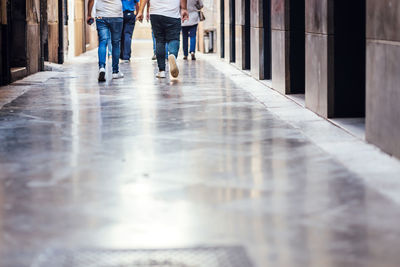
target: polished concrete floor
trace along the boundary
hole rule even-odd
[[[321,147],[302,130],[281,118],[234,81],[235,74],[229,74],[229,64],[222,71],[209,60],[179,61],[181,76],[176,80],[158,80],[154,78],[155,63],[149,60],[148,52],[136,53],[132,63],[120,66],[127,77],[101,84],[97,82],[96,55],[91,52],[66,65],[65,71],[47,79],[45,83],[26,83],[27,91],[0,109],[0,267],[29,266],[48,249],[102,248],[106,249],[183,248],[202,246],[242,246],[255,267],[400,267],[400,205],[386,196]],[[384,177],[400,189],[400,176]],[[354,159],[362,158],[363,154],[353,154]],[[364,165],[371,166],[375,161],[369,160]]]

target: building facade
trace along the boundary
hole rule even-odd
[[[360,0],[346,1],[324,0],[218,0],[218,54],[227,61],[236,64],[239,68],[250,71],[255,78],[271,80],[271,87],[282,94],[304,94],[306,107],[324,118],[365,118],[367,141],[376,145],[387,153],[400,157],[400,64],[400,35],[399,30],[400,2],[385,0]]]
[[[94,28],[86,25],[85,20],[86,13],[85,9],[87,1],[83,0],[0,0],[1,12],[0,21],[1,25],[0,30],[0,42],[1,46],[0,57],[0,84],[4,85],[16,80],[44,69],[44,62],[47,61],[57,63],[63,63],[65,58],[76,56],[88,50],[97,46],[97,39]]]

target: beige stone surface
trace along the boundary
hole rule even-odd
[[[7,24],[7,20],[6,5],[7,1],[5,0],[0,0],[0,24]]]

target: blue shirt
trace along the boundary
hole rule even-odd
[[[136,7],[136,3],[139,3],[139,0],[122,0],[123,11],[135,11]]]

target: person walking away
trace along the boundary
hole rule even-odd
[[[123,12],[123,27],[121,41],[121,58],[125,64],[130,62],[131,55],[132,37],[135,26],[136,21],[136,17],[135,13],[139,6],[139,0],[122,0]]]
[[[156,60],[157,59],[156,54],[156,42],[153,31],[152,29],[152,33],[153,49],[153,53],[152,60]],[[151,4],[150,5],[150,0],[149,0],[146,7],[146,19],[148,23],[150,20],[150,13],[149,9]],[[168,56],[168,45],[166,42],[166,60]]]
[[[197,32],[198,24],[200,20],[199,15],[199,7],[200,9],[204,6],[202,0],[187,0],[187,6],[189,14],[189,20],[182,23],[183,50],[184,54],[184,60],[187,60],[188,54],[190,52],[192,61],[193,60],[196,60],[195,54],[196,46]],[[190,51],[188,48],[189,36],[190,38]]]
[[[112,48],[111,39],[111,35],[110,31],[108,31],[107,48],[107,54],[108,58],[111,58],[112,54]],[[92,9],[91,17],[96,17],[96,4],[97,0],[94,0],[94,5]]]
[[[165,58],[165,44],[168,43],[169,54],[168,59],[171,75],[175,78],[179,76],[179,71],[176,60],[178,55],[180,41],[181,21],[183,22],[190,18],[187,9],[187,0],[151,0],[150,13],[150,18],[153,30],[156,40],[156,54],[159,71],[156,76],[159,78],[166,78],[165,69],[166,69]],[[143,20],[143,14],[144,8],[147,4],[149,0],[142,0],[137,18],[141,23]]]
[[[106,72],[105,68],[106,64],[107,46],[107,42],[109,31],[111,35],[112,51],[112,79],[124,78],[123,73],[119,71],[120,44],[123,22],[122,2],[119,0],[96,0],[96,24],[99,41],[98,53],[99,67],[99,74],[98,79],[101,83],[106,80]],[[88,0],[88,18],[87,23],[92,25],[94,18],[91,16],[94,3],[94,0]]]

